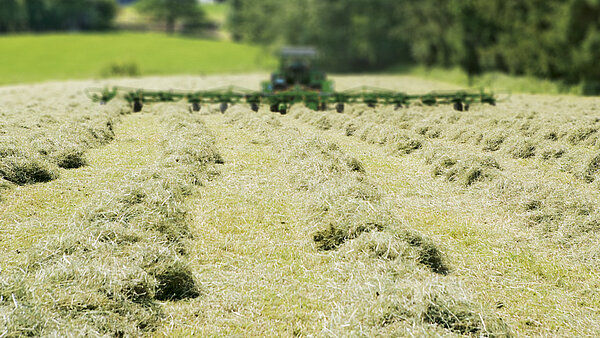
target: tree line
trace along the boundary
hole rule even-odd
[[[64,31],[107,30],[112,28],[119,6],[116,0],[0,0],[0,33],[8,33],[30,31],[38,32],[45,31]],[[157,21],[164,23],[167,32],[173,33],[177,23],[182,23],[184,30],[189,31],[202,28],[205,23],[203,11],[197,0],[138,0],[135,5],[139,12],[150,16]]]
[[[341,71],[381,70],[394,65],[412,63],[442,67],[461,66],[471,77],[487,71],[500,71],[515,75],[526,75],[562,81],[568,84],[582,83],[597,87],[600,80],[600,68],[596,64],[600,58],[600,1],[596,0],[340,0],[230,0],[229,28],[235,40],[274,45],[293,44],[317,46],[321,52],[323,63],[331,69]]]
[[[44,31],[85,30],[105,30],[111,28],[118,9],[116,0],[0,0],[0,33],[31,31],[39,32]]]

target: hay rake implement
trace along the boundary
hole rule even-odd
[[[213,104],[219,104],[221,112],[225,112],[230,105],[237,104],[247,104],[254,111],[258,111],[261,104],[267,104],[271,111],[285,114],[293,104],[302,103],[309,108],[315,110],[326,110],[333,107],[340,113],[344,111],[346,105],[362,103],[374,108],[379,105],[392,105],[399,109],[416,102],[430,106],[441,104],[452,104],[456,111],[467,111],[472,103],[486,103],[495,106],[496,100],[492,94],[481,92],[477,93],[461,92],[434,92],[422,95],[409,95],[405,93],[364,87],[342,92],[318,92],[299,88],[278,92],[255,92],[240,88],[232,87],[202,91],[193,91],[189,92],[172,90],[166,91],[157,91],[119,87],[100,89],[89,89],[85,92],[94,102],[106,103],[120,94],[131,106],[134,112],[140,112],[144,104],[159,102],[171,102],[185,100],[190,104],[190,110],[199,111],[202,105]]]
[[[361,103],[373,107],[380,105],[393,105],[398,109],[416,102],[426,105],[451,104],[456,111],[467,111],[472,103],[484,103],[495,105],[496,100],[493,94],[482,91],[478,92],[457,91],[453,92],[433,92],[421,95],[410,95],[405,93],[365,86],[340,92],[334,91],[332,81],[327,79],[326,74],[312,67],[311,61],[317,56],[313,48],[283,48],[279,70],[273,73],[270,81],[262,82],[260,92],[232,86],[202,91],[181,91],[177,90],[159,91],[121,87],[86,90],[86,94],[95,102],[105,103],[121,95],[131,106],[134,112],[140,112],[144,104],[155,102],[167,102],[185,100],[189,103],[191,111],[199,111],[202,105],[211,104],[219,104],[222,113],[232,104],[248,104],[253,111],[258,111],[260,106],[264,104],[269,106],[270,111],[285,114],[293,104],[302,103],[312,110],[326,110],[332,107],[338,112],[343,112],[347,104]]]

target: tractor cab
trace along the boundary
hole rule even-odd
[[[271,81],[263,83],[263,92],[284,91],[293,89],[297,89],[315,91],[333,91],[332,82],[327,80],[325,73],[319,70],[314,67],[314,61],[317,57],[317,51],[313,48],[293,48],[290,47],[281,49],[279,70],[271,74]]]

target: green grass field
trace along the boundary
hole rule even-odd
[[[0,37],[0,74],[0,84],[27,83],[51,80],[95,78],[100,77],[110,65],[124,63],[135,64],[139,70],[140,75],[181,74],[201,75],[206,74],[248,72],[270,69],[276,65],[275,60],[269,53],[258,47],[226,42],[186,38],[155,33],[114,33],[112,34],[75,34],[21,35]]]

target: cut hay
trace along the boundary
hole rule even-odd
[[[482,315],[482,312],[474,310],[474,306],[466,301],[457,298],[456,296],[449,294],[449,290],[442,289],[425,295],[423,300],[424,306],[421,315],[424,321],[429,323],[436,324],[460,335],[494,337],[509,337],[510,333],[507,326],[501,319],[486,315]]]
[[[27,110],[14,112],[5,116],[7,122],[3,127],[3,134],[0,140],[0,177],[19,185],[32,184],[51,181],[59,177],[59,168],[70,169],[78,168],[88,164],[84,154],[88,149],[106,144],[114,139],[114,124],[118,116],[114,111],[103,111],[98,107],[84,109],[77,112],[73,111],[76,106],[62,107],[50,109],[51,114],[38,117],[36,113]]]
[[[537,146],[532,140],[526,139],[517,139],[519,140],[514,140],[512,145],[508,146],[508,151],[514,159],[515,158],[520,159],[524,159],[532,157],[536,155]]]
[[[174,155],[184,160],[179,164],[184,168],[190,168],[187,161],[194,162],[194,168],[213,166],[220,159],[210,136],[200,122],[179,115],[177,124],[170,122],[169,127],[187,136],[177,141],[189,143],[176,146],[172,143],[156,163],[156,167],[134,171],[125,177],[124,182],[111,190],[100,192],[69,226],[64,234],[51,237],[39,243],[27,252],[19,269],[0,272],[0,325],[10,337],[25,334],[43,335],[140,336],[157,328],[164,315],[158,301],[176,301],[200,296],[200,290],[185,257],[185,245],[191,234],[188,224],[187,211],[181,205],[194,183],[186,180],[181,171],[171,169],[177,164],[163,159]],[[189,148],[203,146],[190,155]],[[30,310],[21,311],[23,307]]]
[[[434,151],[427,155],[426,161],[432,165],[432,174],[435,176],[441,176],[450,182],[456,182],[464,186],[470,186],[476,182],[485,181],[489,180],[495,177],[501,169],[499,165],[493,157],[478,157],[454,158],[447,155],[440,155],[441,151],[439,152]]]
[[[57,178],[59,175],[58,168],[42,158],[34,155],[24,156],[9,156],[0,159],[0,177],[7,181],[11,182],[18,185],[35,184],[33,183],[47,182]]]

